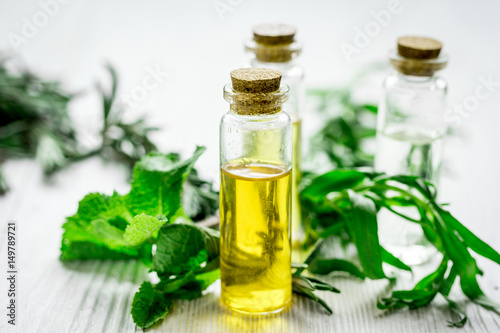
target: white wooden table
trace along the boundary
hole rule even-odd
[[[339,49],[341,41],[352,43],[356,26],[362,28],[372,19],[371,12],[387,8],[387,1],[340,2],[258,1],[222,1],[233,7],[220,18],[212,0],[192,2],[71,0],[18,51],[29,67],[46,76],[64,80],[71,91],[89,90],[95,80],[104,77],[102,65],[106,60],[115,64],[121,76],[121,93],[128,93],[141,82],[150,67],[158,66],[169,74],[129,115],[147,110],[151,123],[163,128],[154,137],[163,151],[192,152],[196,144],[205,144],[209,149],[197,165],[204,175],[214,179],[218,178],[217,125],[227,106],[221,95],[222,87],[227,80],[229,71],[243,64],[242,41],[254,23],[277,20],[296,24],[306,45],[303,60],[309,85],[342,83],[364,64],[383,59],[401,33],[421,33],[442,39],[451,58],[450,67],[442,74],[450,81],[450,103],[460,103],[474,92],[482,77],[500,80],[499,43],[494,39],[500,27],[497,17],[500,7],[497,1],[475,3],[464,1],[401,1],[402,11],[348,64]],[[6,228],[8,221],[16,221],[18,228],[18,323],[14,329],[5,323],[7,281],[3,272],[0,279],[0,332],[127,332],[137,330],[131,319],[130,306],[133,295],[147,275],[145,267],[136,262],[75,262],[64,264],[58,261],[62,225],[65,217],[73,214],[80,199],[88,192],[128,192],[127,173],[120,165],[105,163],[96,158],[73,166],[59,174],[49,183],[44,181],[38,166],[31,161],[10,161],[4,168],[13,191],[0,199],[0,267],[6,268]],[[308,301],[295,296],[292,309],[273,317],[247,317],[229,313],[219,307],[219,285],[212,286],[204,297],[193,301],[179,301],[163,323],[151,330],[157,332],[485,332],[500,332],[500,317],[469,302],[455,289],[451,295],[466,307],[470,320],[463,330],[448,328],[446,322],[451,314],[442,300],[425,309],[384,313],[376,309],[376,299],[388,293],[386,281],[360,281],[337,277],[330,281],[343,292],[339,295],[327,293],[322,294],[335,313],[329,316]],[[499,250],[500,238],[498,223],[500,195],[499,158],[500,91],[499,87],[458,125],[458,135],[448,141],[445,157],[448,169],[440,185],[442,201],[451,203],[452,212],[478,235]],[[29,19],[41,9],[37,1],[0,0],[0,50],[10,50],[9,33],[21,33],[23,16]],[[100,103],[95,93],[90,93],[71,104],[71,111],[83,137],[92,144],[92,133],[98,128]],[[480,258],[478,264],[487,274],[479,281],[488,296],[500,302],[500,267]],[[401,275],[396,288],[409,288],[429,267],[416,269],[415,277]],[[379,86],[380,82],[370,82],[372,88]]]

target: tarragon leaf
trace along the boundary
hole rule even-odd
[[[340,259],[330,259],[316,258],[308,265],[308,269],[312,274],[326,275],[332,272],[337,271],[345,272],[364,280],[365,276],[354,264],[348,261]]]
[[[365,177],[365,173],[354,170],[334,170],[315,178],[308,187],[304,189],[301,195],[306,198],[314,202],[317,202],[323,200],[324,196],[332,192],[336,192],[350,188],[362,182]]]
[[[365,275],[372,279],[377,279],[386,278],[382,266],[382,251],[379,243],[376,210],[375,205],[373,201],[351,190],[348,190],[349,199],[351,200],[352,210],[350,216],[350,220],[347,225],[353,238],[353,242],[357,248],[360,261]]]

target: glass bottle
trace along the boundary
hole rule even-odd
[[[287,307],[291,300],[291,255],[290,242],[292,147],[292,124],[289,116],[282,109],[282,103],[287,99],[288,87],[281,82],[281,72],[269,69],[240,69],[231,72],[231,84],[227,84],[224,89],[224,97],[230,104],[230,111],[223,116],[220,127],[220,155],[221,177],[220,202],[220,246],[221,302],[228,307],[239,312],[254,314],[263,314],[279,312]]]
[[[296,30],[293,26],[282,24],[261,24],[253,27],[253,38],[246,42],[245,47],[252,68],[271,68],[280,71],[283,76],[282,81],[288,85],[290,90],[288,100],[283,106],[284,110],[290,115],[293,125],[293,167],[292,176],[293,180],[292,193],[292,239],[299,241],[303,238],[303,234],[301,226],[301,214],[298,188],[301,176],[301,145],[302,119],[301,115],[304,108],[304,96],[305,92],[304,85],[304,70],[297,62],[297,58],[301,54],[302,46],[295,38]]]
[[[437,185],[440,171],[443,142],[447,129],[444,117],[446,106],[447,82],[434,74],[447,65],[447,57],[440,54],[442,44],[434,39],[419,37],[400,37],[398,41],[398,51],[391,52],[389,56],[391,64],[396,71],[385,79],[383,86],[383,94],[379,105],[377,131],[377,145],[375,159],[375,170],[391,175],[402,174],[419,176]],[[382,245],[388,250],[408,264],[415,265],[428,261],[435,251],[425,239],[420,225],[407,221],[383,209],[379,214],[379,234]],[[397,210],[410,217],[419,218],[418,213],[409,209]]]

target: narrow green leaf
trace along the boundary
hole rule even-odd
[[[311,291],[309,290],[293,284],[292,288],[294,292],[300,295],[302,295],[315,301],[319,303],[329,314],[333,313],[332,309],[323,300],[317,296]]]
[[[357,249],[361,264],[363,268],[363,273],[368,277],[372,279],[380,279],[386,277],[383,271],[382,264],[382,254],[378,236],[377,218],[375,205],[373,201],[351,190],[347,190],[352,207],[349,222],[347,225]]]
[[[467,315],[464,309],[463,309],[455,302],[445,295],[441,295],[445,298],[449,305],[449,308],[457,313],[463,317],[457,322],[452,321],[448,321],[449,326],[454,327],[460,328],[464,326],[466,323],[468,319]]]
[[[324,174],[318,177],[314,178],[310,185],[302,191],[302,196],[316,202],[321,201],[328,193],[341,191],[355,186],[362,182],[366,177],[364,173],[354,170],[342,170],[338,169]]]
[[[412,272],[411,268],[404,263],[382,247],[381,246],[382,256],[382,261],[397,268],[408,271]]]
[[[446,210],[437,207],[437,209],[444,222],[450,227],[457,231],[460,236],[468,247],[472,250],[478,254],[491,260],[500,265],[500,254],[496,251],[489,245],[477,237],[477,236],[464,226]]]
[[[365,279],[365,275],[352,263],[348,261],[339,259],[328,259],[316,258],[308,265],[308,269],[312,274],[326,275],[332,272],[337,271],[347,272],[348,273],[363,280]]]

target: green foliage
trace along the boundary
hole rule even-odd
[[[153,258],[152,269],[161,274],[168,275],[177,275],[184,274],[190,271],[197,272],[202,270],[202,264],[210,265],[212,261],[218,260],[219,254],[219,237],[218,232],[190,224],[172,224],[165,226],[161,229],[156,243],[157,249]]]
[[[217,231],[191,224],[178,223],[174,224],[166,224],[160,229],[158,238],[156,242],[157,248],[151,269],[157,272],[161,282],[153,286],[149,282],[145,282],[135,296],[131,314],[135,322],[139,327],[146,328],[151,326],[159,320],[165,317],[174,300],[179,299],[189,300],[201,297],[204,290],[219,278],[219,235]],[[136,299],[138,300],[136,307],[134,304]]]
[[[311,148],[309,152],[309,157],[314,157],[322,154],[330,164],[329,169],[338,168],[345,168],[367,166],[373,166],[373,154],[366,150],[366,143],[374,139],[376,133],[375,125],[377,110],[377,106],[368,104],[357,103],[352,96],[352,90],[347,88],[345,89],[312,89],[307,92],[310,98],[314,103],[315,101],[317,114],[322,117],[324,125],[311,139]],[[315,167],[310,172],[316,172]]]
[[[140,327],[145,328],[149,328],[164,318],[173,306],[173,301],[162,293],[156,290],[150,282],[143,282],[139,290],[135,295],[133,299],[131,313],[135,323]]]
[[[16,71],[8,69],[7,60],[0,60],[0,195],[8,191],[8,184],[1,170],[2,163],[8,159],[22,157],[35,158],[40,164],[47,176],[69,164],[96,155],[108,160],[119,160],[132,168],[141,157],[158,149],[150,138],[150,133],[158,129],[146,125],[146,120],[142,117],[132,122],[124,121],[125,106],[115,99],[119,89],[118,76],[114,68],[110,65],[106,67],[111,78],[111,85],[108,89],[99,83],[95,86],[102,99],[102,114],[103,126],[96,140],[97,146],[89,150],[77,139],[73,124],[68,112],[68,106],[75,96],[62,91],[60,82],[46,81],[25,70]],[[213,190],[211,183],[200,178],[196,170],[191,165],[182,197],[185,215],[196,222],[212,215],[218,210],[218,193]],[[175,167],[175,163],[182,163],[178,154],[172,153],[167,155],[157,156],[158,160],[164,159],[164,163]],[[140,207],[134,207],[125,219],[118,219],[115,226],[124,229],[136,212],[142,212]],[[166,203],[171,198],[167,197],[164,201],[164,206],[176,206],[176,203]],[[145,171],[145,177],[150,176],[154,179],[153,173]],[[171,186],[180,187],[179,181]],[[179,200],[175,195],[172,200]]]
[[[132,246],[144,243],[146,241],[151,238],[156,238],[157,233],[161,226],[165,224],[167,220],[160,220],[154,217],[148,215],[144,213],[135,216],[130,224],[126,228],[124,236],[125,240],[127,244]]]
[[[61,253],[61,260],[92,259],[104,259],[108,253],[111,259],[124,259],[137,258],[149,263],[152,254],[146,250],[152,247],[147,241],[151,238],[156,237],[157,230],[164,224],[165,214],[170,217],[181,208],[180,202],[183,182],[191,171],[194,164],[205,148],[199,146],[192,157],[182,162],[168,163],[169,155],[164,155],[152,153],[144,157],[135,168],[131,192],[123,197],[115,192],[112,196],[95,193],[88,194],[80,202],[76,214],[68,218],[63,227],[65,231],[63,235]],[[150,209],[136,216],[137,207],[148,207]],[[161,221],[154,217],[147,215],[147,213],[162,217]],[[150,195],[145,198],[144,193]],[[153,205],[149,206],[150,201]]]
[[[192,170],[194,163],[205,150],[205,147],[199,147],[191,158],[183,161],[175,160],[172,155],[165,155],[157,153],[150,153],[147,158],[141,159],[134,168],[132,187],[131,191],[127,197],[127,203],[133,215],[144,213],[153,216],[162,215],[168,218],[172,217],[179,209],[181,204],[181,196],[171,196],[170,192],[181,193],[183,183],[187,176]]]
[[[362,268],[359,272],[356,264],[343,259],[322,257],[319,251],[309,263],[309,271],[318,274],[327,274],[334,271],[343,271],[361,278],[365,276],[372,279],[385,278],[382,261],[402,270],[412,271],[407,265],[380,246],[377,231],[377,212],[381,209],[387,209],[408,221],[403,223],[419,223],[427,239],[444,256],[440,266],[416,284],[412,290],[394,291],[390,297],[381,299],[377,305],[382,309],[418,308],[429,305],[439,293],[447,300],[451,309],[462,316],[461,321],[449,323],[453,326],[463,326],[467,319],[464,311],[448,295],[457,277],[459,277],[461,290],[471,300],[488,309],[499,309],[500,305],[485,296],[477,281],[477,275],[482,273],[468,249],[499,264],[499,253],[458,222],[444,207],[436,202],[437,193],[433,185],[418,177],[408,176],[389,176],[352,170],[343,170],[339,169],[313,179],[301,194],[303,221],[306,233],[305,245],[316,243],[322,239],[330,237],[337,237],[345,247],[351,243],[357,250],[357,255]],[[398,211],[400,207],[413,210],[419,215],[419,219],[412,218]]]
[[[63,91],[57,82],[45,81],[28,71],[16,71],[9,69],[7,61],[0,59],[0,165],[6,160],[12,158],[26,157],[35,158],[42,167],[44,172],[50,174],[66,165],[69,159],[77,155],[75,130],[67,111],[68,104],[73,96]],[[4,193],[8,187],[0,169],[0,193]]]

